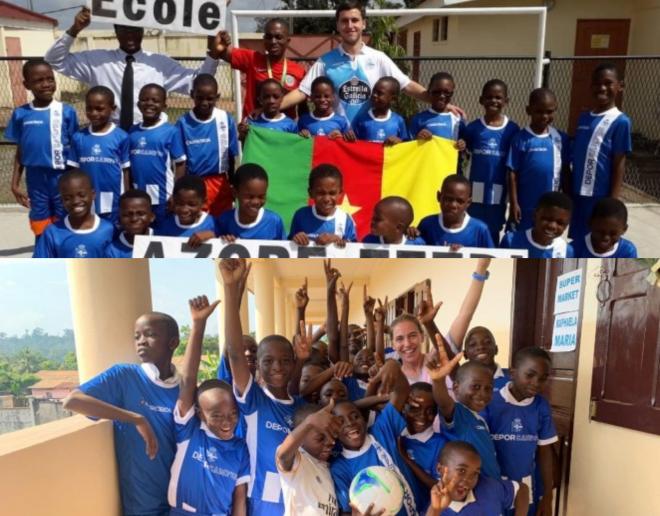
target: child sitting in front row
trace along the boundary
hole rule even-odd
[[[93,213],[95,194],[90,177],[86,173],[79,170],[71,170],[61,175],[58,182],[62,203],[67,214],[63,219],[49,225],[37,241],[33,256],[35,258],[102,258],[107,245],[112,241],[114,228],[110,222]]]
[[[262,110],[262,112],[254,118],[248,117],[247,120],[239,124],[239,134],[241,141],[244,141],[248,133],[250,125],[278,131],[298,134],[298,127],[295,121],[280,111],[281,103],[285,93],[283,86],[275,79],[270,78],[263,81],[257,85],[257,99]]]
[[[313,80],[311,87],[311,100],[314,105],[314,111],[310,113],[305,113],[301,115],[298,121],[298,128],[300,135],[305,137],[318,136],[325,136],[331,139],[335,139],[344,137],[347,141],[355,141],[355,136],[350,127],[348,120],[343,116],[337,114],[334,110],[335,96],[336,94],[334,84],[328,77],[320,76]]]
[[[184,516],[195,513],[247,515],[247,486],[250,476],[250,462],[246,442],[234,435],[238,419],[238,408],[229,384],[217,379],[206,380],[197,388],[197,377],[206,322],[220,301],[210,304],[205,295],[189,300],[192,322],[188,345],[185,352],[178,399],[173,414],[177,450],[171,473],[171,478],[168,493],[168,500],[171,507],[170,515]]]
[[[134,240],[136,235],[150,235],[154,232],[150,226],[155,219],[155,215],[152,210],[152,200],[149,194],[141,190],[134,189],[126,191],[120,198],[119,205],[119,225],[121,230],[114,238],[105,251],[105,257],[110,258],[132,258]]]
[[[409,245],[425,245],[424,241],[421,237],[411,238],[408,237],[408,231],[414,219],[413,207],[405,198],[397,196],[390,196],[382,199],[374,206],[371,223],[371,233],[367,235],[363,238],[362,243],[380,244]]]
[[[440,206],[441,213],[427,216],[420,223],[418,227],[422,238],[428,245],[449,246],[453,248],[466,247],[473,247],[490,248],[494,247],[488,228],[483,222],[470,216],[466,211],[471,203],[471,189],[469,180],[463,176],[456,174],[446,176],[436,196]]]
[[[287,235],[281,217],[276,213],[265,208],[268,183],[268,175],[262,167],[256,164],[243,164],[236,171],[232,180],[232,185],[235,201],[238,206],[221,214],[217,221],[216,234],[226,241],[231,242],[237,238],[248,239],[277,240],[286,240]]]
[[[571,218],[572,202],[568,196],[560,192],[547,192],[539,199],[534,215],[534,226],[528,229],[505,233],[499,247],[510,249],[528,249],[528,258],[574,258],[574,248],[564,240],[562,236],[568,225]]]
[[[628,215],[626,206],[622,201],[609,197],[598,200],[594,207],[589,223],[590,233],[572,242],[576,257],[581,258],[637,258],[637,250],[633,242],[621,237],[628,230],[627,219]]]
[[[490,478],[481,474],[482,460],[474,446],[464,441],[452,441],[444,447],[437,466],[441,479],[431,491],[431,504],[425,516],[483,516],[500,515],[511,509],[515,509],[515,516],[524,516],[528,515],[529,495],[527,486],[515,481]]]
[[[393,77],[388,76],[380,78],[373,88],[370,100],[371,109],[360,111],[351,123],[357,139],[389,145],[393,145],[409,139],[405,121],[401,115],[392,111],[391,107],[398,97],[400,90],[400,83]]]
[[[297,210],[293,217],[288,238],[300,246],[306,246],[313,240],[318,245],[325,245],[333,243],[342,247],[347,242],[355,242],[357,238],[355,224],[351,216],[337,206],[343,191],[343,178],[341,173],[334,165],[322,164],[315,167],[310,173],[308,193],[314,201],[314,206],[306,206]]]

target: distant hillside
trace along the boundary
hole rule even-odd
[[[23,349],[29,349],[34,352],[38,352],[46,358],[58,362],[62,362],[66,354],[75,350],[73,330],[64,330],[62,335],[50,335],[40,328],[36,328],[31,332],[27,332],[21,336],[9,336],[0,332],[0,356],[10,357]]]

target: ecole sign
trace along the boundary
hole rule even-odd
[[[158,29],[177,32],[188,32],[198,34],[214,35],[225,27],[226,13],[226,1],[198,0],[91,0],[90,10],[94,21],[100,21],[116,24]]]

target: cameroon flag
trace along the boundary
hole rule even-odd
[[[343,174],[344,192],[341,208],[352,216],[357,226],[359,240],[368,233],[374,205],[383,197],[397,195],[405,198],[413,205],[416,224],[425,216],[439,211],[436,194],[444,178],[456,171],[458,154],[453,141],[435,137],[427,142],[411,141],[388,147],[375,143],[359,141],[351,143],[340,140],[331,140],[325,137],[304,138],[297,135],[251,126],[244,148],[243,163],[255,163],[261,165],[269,175],[269,186],[267,208],[279,213],[288,228],[296,210],[309,204],[308,189],[308,177],[312,168],[320,164],[327,163],[335,165]]]

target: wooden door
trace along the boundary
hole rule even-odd
[[[413,57],[420,57],[421,47],[421,31],[415,31],[413,34]],[[414,81],[419,82],[420,67],[420,63],[418,60],[414,60],[412,70],[412,78]]]
[[[627,55],[630,24],[630,19],[611,19],[599,20],[578,20],[574,56],[623,56]],[[580,111],[591,109],[592,99],[590,87],[592,71],[599,64],[613,59],[578,60],[574,62],[569,127],[569,133],[574,136]],[[625,73],[625,60],[614,60],[622,75]],[[617,105],[621,108],[622,94],[617,100]]]
[[[17,107],[26,103],[27,101],[27,96],[26,91],[23,85],[22,67],[23,63],[19,60],[8,61],[10,84],[14,106]],[[6,53],[7,57],[22,57],[21,39],[17,37],[5,37]]]
[[[518,349],[532,345],[544,348],[550,353],[552,363],[549,380],[543,393],[550,403],[559,440],[553,446],[555,458],[555,485],[556,489],[555,514],[566,514],[567,491],[570,477],[570,462],[579,349],[579,328],[578,341],[575,351],[558,353],[550,352],[554,317],[554,295],[558,276],[580,268],[586,273],[586,260],[570,259],[554,259],[542,260],[526,259],[516,261],[514,280],[513,320],[511,358]],[[563,499],[563,507],[558,503]],[[583,305],[580,299],[580,310]]]

